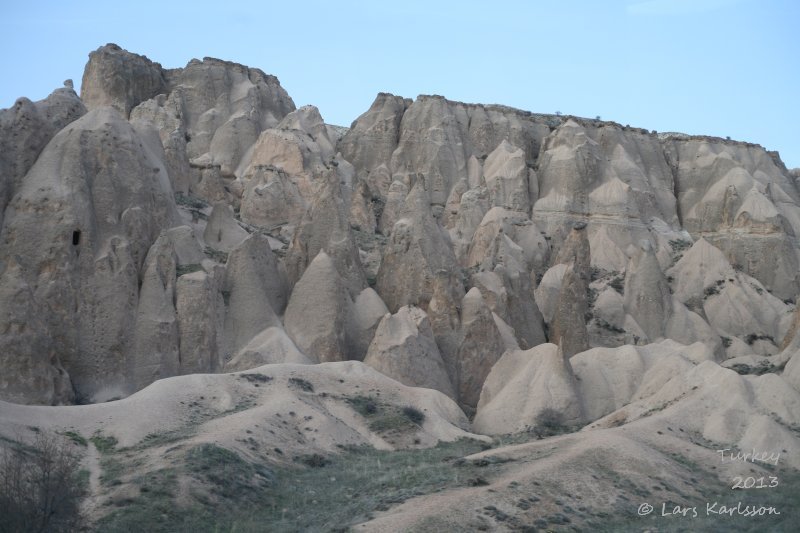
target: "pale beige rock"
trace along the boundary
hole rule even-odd
[[[528,170],[524,151],[503,140],[487,158],[483,168],[485,182],[493,205],[526,213],[530,211],[531,193],[528,186]]]
[[[662,387],[670,380],[691,368],[694,363],[685,354],[685,346],[667,340],[660,343],[643,346],[624,346],[617,348],[593,348],[575,356],[569,361],[578,379],[580,392],[583,398],[588,420],[596,420],[613,412],[634,401],[650,396]]]
[[[368,182],[377,192],[385,196],[388,192],[388,184],[382,179],[374,179],[381,174],[374,171],[382,165],[386,168],[398,143],[400,123],[407,108],[411,103],[408,99],[386,93],[379,93],[369,110],[357,118],[352,127],[341,140],[338,147],[345,159],[353,163],[359,173],[369,175]]]
[[[768,336],[773,340],[767,344],[759,342],[754,349],[734,345],[727,350],[730,355],[738,354],[742,351],[757,349],[765,353],[775,353],[777,345],[784,336],[790,323],[789,307],[766,291],[761,283],[747,275],[734,269],[720,250],[701,237],[667,273],[674,279],[675,296],[690,307],[701,311],[716,330],[730,340],[735,336],[745,340],[749,335]]]
[[[490,272],[478,272],[471,277],[470,283],[479,290],[490,308],[496,314],[513,329],[516,341],[524,349],[540,344],[546,341],[544,330],[544,320],[533,296],[529,278],[522,273],[509,271],[501,265]]]
[[[282,313],[287,303],[288,287],[284,273],[280,269],[276,258],[270,249],[266,238],[258,234],[252,234],[229,254],[222,286],[222,293],[226,298],[225,333],[225,354],[234,354],[248,344],[252,338],[268,327],[280,326],[280,321],[277,315]]]
[[[393,230],[395,223],[400,219],[404,204],[409,191],[408,187],[402,180],[393,180],[388,189],[386,202],[379,223],[379,230],[383,235],[390,236]]]
[[[3,335],[5,345],[2,354],[4,368],[13,368],[12,360],[28,361],[20,370],[24,372],[40,367],[39,359],[46,365],[55,360],[50,350],[58,349],[60,362],[69,374],[77,393],[84,399],[99,397],[101,389],[122,390],[127,380],[124,370],[131,345],[139,288],[140,271],[149,248],[163,228],[172,226],[177,217],[166,172],[140,135],[111,108],[100,108],[69,124],[54,137],[29,171],[7,209],[0,239],[0,260],[7,263],[11,257],[20,257],[24,265],[21,278],[8,266],[0,276],[0,288],[27,316],[38,315],[42,321],[31,321],[31,328],[39,324],[44,328],[31,333],[40,336],[49,347],[13,339],[18,332]],[[12,322],[0,324],[2,331],[12,331],[16,313],[5,317]],[[29,394],[47,403],[60,400],[42,397],[32,389]],[[21,375],[16,378],[23,382],[29,379]]]
[[[219,446],[245,456],[254,442],[277,460],[281,460],[274,448],[301,454],[328,454],[347,446],[371,446],[383,450],[432,447],[440,442],[467,438],[488,439],[469,432],[469,421],[454,402],[438,391],[404,386],[359,362],[350,361],[317,365],[283,364],[266,365],[239,373],[199,374],[164,379],[125,399],[97,405],[48,408],[0,403],[0,436],[7,440],[22,435],[32,424],[44,432],[55,433],[69,430],[83,436],[102,435],[116,439],[119,448],[144,448],[146,461],[137,467],[136,475],[147,475],[153,469],[163,468],[164,446],[153,443],[152,436],[166,434],[177,438],[166,447],[180,446],[193,447],[206,443]],[[371,429],[368,421],[355,410],[350,400],[369,390],[381,391],[380,403],[388,411],[400,411],[405,407],[412,407],[425,414],[425,421],[397,435]],[[312,384],[315,392],[307,392],[294,385],[299,380]],[[311,428],[315,438],[297,438],[305,426]],[[127,487],[127,476],[122,475],[120,488]],[[191,433],[187,432],[187,420],[194,420]],[[208,415],[197,420],[198,410]],[[289,414],[295,412],[297,420]],[[131,416],[144,413],[148,416]]]
[[[788,383],[796,390],[800,392],[800,351],[798,349],[787,363],[781,376]]]
[[[225,252],[230,252],[237,247],[249,236],[248,232],[238,224],[233,215],[233,211],[231,207],[223,203],[217,203],[214,206],[205,228],[203,236],[206,245],[218,250]]]
[[[435,341],[428,317],[423,310],[412,306],[403,306],[394,314],[386,314],[378,326],[364,361],[365,364],[390,377],[406,385],[435,389],[454,399],[455,393]]]
[[[469,249],[476,231],[480,226],[489,209],[489,201],[488,192],[485,187],[478,187],[464,191],[459,200],[458,211],[453,220],[453,226],[450,230],[450,235],[453,242],[455,255],[461,264],[467,264]]]
[[[463,337],[457,353],[456,360],[455,376],[450,375],[457,392],[457,397],[460,404],[473,408],[477,406],[483,384],[493,365],[499,360],[505,349],[502,336],[496,325],[491,311],[484,301],[478,288],[473,287],[464,297],[462,301],[461,332]]]
[[[213,272],[209,274],[201,270],[179,276],[176,286],[176,309],[180,339],[180,374],[217,372],[222,368],[224,360],[225,339],[224,334],[225,304],[221,291],[222,276]]]
[[[335,155],[334,144],[328,134],[328,129],[321,116],[318,109],[312,105],[306,105],[288,113],[277,126],[277,129],[301,131],[311,137],[314,142],[318,145],[322,159],[328,161]]]
[[[304,272],[291,294],[284,319],[285,330],[301,351],[317,362],[342,361],[351,359],[346,342],[346,324],[352,303],[349,298],[345,284],[340,276],[332,259],[324,251],[320,251]]]
[[[568,357],[585,350],[589,348],[588,332],[586,326],[586,316],[588,309],[586,294],[588,290],[588,280],[585,275],[575,269],[574,265],[570,265],[564,275],[557,305],[549,331],[549,336],[552,340],[557,341],[560,347]]]
[[[184,225],[168,229],[165,234],[169,239],[176,256],[176,261],[178,265],[189,265],[200,264],[206,257],[203,253],[195,236],[194,231],[190,226]]]
[[[113,44],[107,44],[90,53],[88,62],[85,68],[81,85],[81,99],[90,110],[105,106],[112,106],[127,118],[131,110],[141,102],[166,91],[166,84],[160,64],[152,62],[146,57],[128,52]]]
[[[335,264],[339,275],[345,282],[350,295],[354,297],[367,285],[366,278],[348,220],[348,208],[343,197],[343,187],[340,183],[339,176],[335,170],[328,170],[320,179],[309,208],[303,217],[295,233],[285,259],[286,268],[290,283],[295,283],[300,279],[309,263],[323,250]]]
[[[664,145],[667,152],[676,163],[677,195],[685,227],[693,235],[703,233],[709,241],[720,249],[732,264],[738,265],[749,275],[757,279],[780,299],[795,297],[799,286],[797,245],[791,235],[797,235],[800,228],[797,207],[800,196],[796,185],[781,166],[760,146],[725,142],[721,140],[697,140],[674,138]],[[776,223],[776,213],[781,215],[787,226]]]
[[[242,294],[250,293],[253,300],[265,300],[276,314],[282,315],[288,302],[289,290],[286,275],[278,258],[272,251],[267,237],[257,233],[249,236],[229,254],[226,265],[225,278],[223,290],[230,292],[230,296],[233,302],[234,293],[239,292],[238,285],[242,286]]]
[[[784,350],[791,346],[800,345],[800,305],[796,305],[795,310],[794,310],[789,328],[784,337],[781,343],[781,349]]]
[[[0,305],[0,320],[4,325],[6,333],[0,337],[3,371],[0,375],[0,393],[4,399],[15,402],[54,405],[73,402],[75,396],[71,379],[61,362],[59,352],[51,339],[51,334],[43,317],[35,305],[34,292],[25,279],[26,270],[12,257],[4,266],[0,288],[0,297],[3,302],[14,302],[14,305]]]
[[[33,165],[44,147],[58,131],[86,113],[86,108],[70,86],[54,90],[46,99],[34,102],[26,98],[19,98],[12,107],[0,110],[0,174],[3,178],[0,182],[0,227],[6,206],[15,193],[21,180]]]
[[[347,332],[351,358],[357,360],[363,360],[380,322],[389,311],[380,297],[372,288],[368,287],[361,291],[354,301],[351,312],[348,318]]]
[[[633,317],[652,343],[664,337],[666,325],[673,312],[671,293],[665,277],[661,270],[650,241],[643,241],[640,246],[640,251],[630,259],[626,272],[624,294],[624,305],[626,313]]]
[[[515,332],[500,316],[493,312],[492,311],[492,316],[504,346],[504,350],[519,350],[520,348],[515,336]]]
[[[178,324],[175,306],[176,294],[175,294],[177,258],[170,237],[164,231],[151,248],[145,260],[135,322],[132,352],[128,357],[126,373],[132,383],[132,390],[138,390],[158,379],[178,375],[180,365]]]
[[[269,364],[280,364],[284,363],[301,364],[313,364],[312,360],[300,351],[282,328],[278,327],[268,327],[254,337],[243,347],[236,354],[230,361],[225,364],[225,372],[231,372],[247,370]]]
[[[242,179],[244,186],[241,203],[241,212],[242,220],[250,224],[265,227],[272,227],[277,225],[290,223],[298,224],[307,209],[307,202],[294,179],[283,170],[270,164],[252,164],[247,168]]]
[[[569,266],[562,263],[555,265],[546,271],[534,292],[536,302],[542,313],[545,322],[550,323],[555,315],[559,297],[564,277]]]
[[[701,237],[692,246],[667,273],[674,279],[673,288],[676,296],[683,302],[687,302],[692,298],[702,297],[705,290],[715,285],[717,281],[726,279],[734,276],[735,272],[725,256],[719,249],[705,239]]]
[[[295,109],[294,103],[275,77],[267,75],[258,69],[253,69],[234,63],[205,57],[202,61],[192,60],[182,69],[167,72],[167,77],[171,91],[170,98],[177,100],[186,129],[190,137],[187,147],[187,155],[190,161],[207,155],[207,160],[220,166],[223,175],[232,176],[249,149],[263,130],[275,127],[287,114]]]
[[[590,258],[590,250],[585,223],[578,223],[573,228],[559,252],[555,262],[569,264],[563,277],[557,303],[550,326],[549,337],[552,341],[558,343],[567,358],[589,348],[586,324],[586,317],[588,310],[588,297]]]
[[[376,220],[374,211],[372,205],[372,194],[369,187],[365,181],[359,181],[353,193],[352,198],[350,203],[348,219],[351,226],[355,229],[371,233],[374,233],[376,229]]]
[[[447,233],[438,224],[431,214],[429,208],[430,202],[423,179],[419,178],[406,199],[401,217],[393,226],[391,237],[385,249],[384,256],[378,272],[376,290],[391,311],[395,311],[406,305],[415,305],[425,308],[433,296],[434,277],[440,269],[450,274],[457,270],[457,265]],[[454,285],[453,290],[464,293],[459,280],[449,277]]]
[[[591,233],[589,238],[591,259],[592,266],[609,272],[618,271],[624,271],[627,266],[629,259],[625,253],[611,238],[608,232],[607,226],[601,226],[598,230]]]
[[[535,426],[537,415],[546,409],[553,409],[563,414],[565,422],[573,424],[582,422],[584,409],[578,390],[578,385],[568,360],[557,345],[546,343],[526,351],[510,351],[505,353],[492,369],[484,384],[473,425],[476,431],[487,434],[503,434],[520,432]]]

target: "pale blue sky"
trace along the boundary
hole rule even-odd
[[[277,76],[298,105],[315,104],[329,123],[348,125],[367,108],[380,90],[414,98],[419,94],[441,94],[453,100],[503,104],[537,112],[556,112],[603,118],[650,129],[723,136],[759,143],[781,154],[788,167],[800,167],[800,147],[797,130],[800,120],[800,2],[791,0],[648,0],[439,2],[409,0],[401,2],[296,1],[270,2],[231,0],[199,1],[184,5],[174,2],[27,2],[0,0],[0,107],[10,107],[19,95],[39,100],[70,77],[78,87],[88,53],[108,41],[147,56],[167,67],[183,66],[193,57],[213,56],[254,66]]]

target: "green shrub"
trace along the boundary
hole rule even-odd
[[[347,398],[346,401],[360,414],[365,417],[377,414],[379,411],[379,406],[373,397],[357,396],[352,398]]]
[[[66,431],[61,434],[68,438],[73,442],[81,446],[87,447],[88,443],[87,440],[77,432],[73,431]]]
[[[707,298],[720,293],[722,288],[725,284],[725,280],[717,280],[714,285],[705,288],[704,293],[704,297]]]
[[[674,252],[681,252],[686,250],[690,248],[694,244],[690,240],[684,239],[675,239],[669,241],[669,243]]]
[[[195,209],[203,209],[209,207],[208,203],[203,200],[202,199],[187,195],[181,192],[177,192],[175,195],[175,200],[177,205],[179,205]]]
[[[314,388],[313,384],[306,380],[305,379],[292,377],[288,379],[289,385],[300,389],[305,392],[314,393]]]
[[[204,246],[204,252],[207,256],[213,260],[223,264],[227,263],[228,253],[221,251],[215,249],[209,246]]]
[[[183,275],[203,270],[202,266],[199,264],[189,264],[185,265],[176,265],[176,277],[179,277]]]
[[[420,425],[424,422],[425,418],[425,414],[419,410],[412,406],[407,406],[402,409],[403,415],[410,421],[416,425]]]
[[[535,425],[534,432],[541,436],[551,436],[569,432],[570,430],[566,423],[564,414],[561,412],[552,408],[545,408],[538,413],[535,419]]]
[[[744,340],[749,345],[753,344],[759,340],[765,340],[770,342],[774,344],[775,342],[772,336],[767,335],[751,333],[746,336]]]
[[[93,436],[89,439],[95,446],[99,452],[104,453],[109,453],[113,452],[118,442],[116,438],[112,436],[104,436],[98,433]]]

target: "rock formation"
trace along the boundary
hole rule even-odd
[[[361,360],[407,383],[438,388],[471,412],[481,394],[501,387],[489,379],[503,353],[527,353],[550,340],[561,348],[524,372],[535,383],[560,374],[558,398],[574,397],[568,361],[593,347],[612,350],[674,341],[707,349],[715,361],[788,367],[796,340],[800,212],[797,176],[760,146],[715,138],[656,133],[602,121],[531,113],[500,106],[457,103],[438,96],[403,97],[382,93],[348,129],[327,124],[315,106],[297,107],[275,77],[239,64],[206,57],[173,70],[111,44],[90,53],[79,99],[68,82],[40,103],[21,99],[0,114],[0,398],[39,404],[93,402],[124,396],[167,376],[277,363]],[[578,402],[568,409],[575,422],[581,418]],[[529,417],[553,399],[531,404]]]
[[[428,317],[422,309],[405,305],[394,314],[385,315],[378,327],[363,362],[384,374],[397,380],[406,385],[436,389],[454,399],[455,393],[436,344]]]

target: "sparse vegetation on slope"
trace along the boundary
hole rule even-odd
[[[342,530],[349,525],[368,519],[372,513],[383,510],[413,497],[452,488],[476,486],[476,481],[491,474],[492,468],[459,459],[487,448],[485,442],[462,440],[422,450],[380,451],[369,447],[348,447],[336,455],[298,458],[294,465],[269,468],[249,461],[232,451],[210,444],[193,447],[171,466],[133,478],[128,494],[135,494],[99,521],[96,528],[105,532],[151,531],[156,532],[192,531],[321,531]]]

